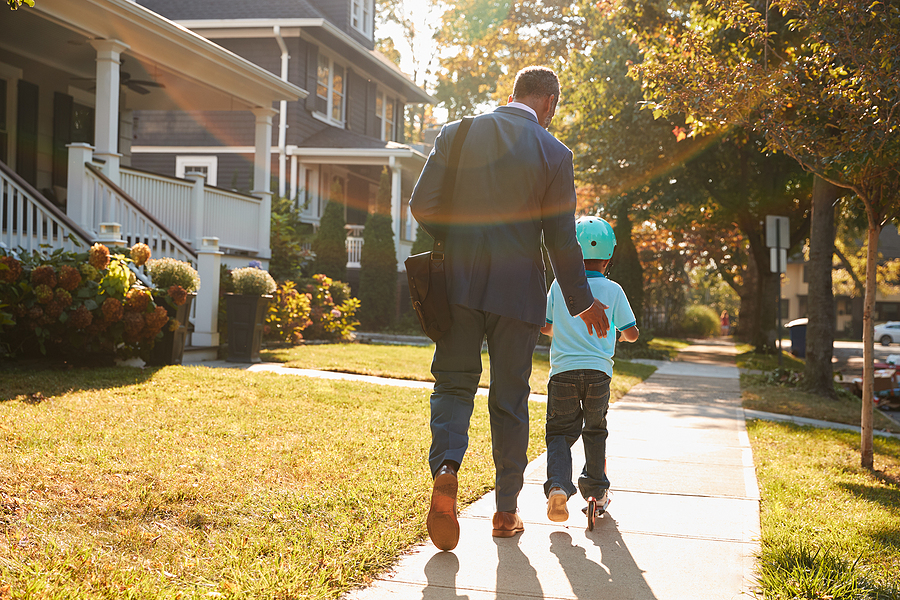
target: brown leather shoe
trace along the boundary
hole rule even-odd
[[[452,467],[445,465],[440,468],[435,478],[430,508],[426,522],[429,535],[437,548],[446,551],[453,550],[458,544],[460,530],[457,518],[456,503],[458,484],[456,473]]]
[[[524,531],[524,523],[517,513],[512,513],[503,511],[499,511],[494,514],[492,521],[493,528],[492,535],[495,537],[511,537]]]

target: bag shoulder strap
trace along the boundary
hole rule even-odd
[[[442,201],[446,210],[451,205],[454,193],[462,147],[474,119],[472,115],[463,118],[455,135],[448,160],[443,189]],[[441,257],[434,257],[438,260],[443,257],[445,232],[441,230],[441,235],[435,237],[434,241],[433,252],[438,253]]]

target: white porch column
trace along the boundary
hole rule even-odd
[[[296,156],[291,156],[290,167],[290,198],[296,207],[298,199],[297,197],[298,189],[298,160]]]
[[[218,247],[219,237],[203,237],[198,248],[198,271],[201,281],[201,285],[196,298],[196,311],[195,328],[192,334],[192,344],[196,346],[207,347],[219,345],[219,334],[217,330],[218,305],[219,301],[219,275],[222,253]]]
[[[205,186],[206,174],[200,172],[192,171],[185,174],[185,179],[192,181],[193,183],[191,198],[193,205],[191,236],[191,242],[194,248],[198,249],[202,247],[203,235],[203,228],[205,221]]]
[[[87,231],[96,231],[97,227],[93,217],[93,195],[89,180],[86,176],[86,164],[92,162],[93,147],[86,143],[74,143],[68,145],[67,205],[66,210],[68,216],[76,223]]]
[[[97,53],[95,121],[95,134],[96,156],[105,161],[103,171],[114,183],[119,184],[119,165],[121,154],[118,153],[119,127],[120,63],[121,53],[130,47],[124,43],[116,40],[90,40]]]
[[[400,253],[401,249],[400,242],[401,238],[402,182],[402,169],[393,156],[390,159],[390,167],[392,172],[391,199],[391,213],[395,244],[395,251],[397,256],[398,264],[402,264]]]
[[[272,198],[271,181],[272,118],[277,113],[274,109],[261,107],[252,110],[255,117],[254,190],[251,194],[258,197],[262,200],[259,222],[259,258],[269,259],[271,255],[270,244],[270,234],[271,202]]]

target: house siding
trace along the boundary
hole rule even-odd
[[[133,145],[138,146],[253,146],[255,138],[255,118],[250,112],[205,111],[135,111],[133,130]]]
[[[231,189],[245,193],[250,193],[253,168],[253,155],[231,154],[216,154],[217,158],[217,188]],[[173,153],[142,153],[134,156],[131,166],[135,168],[172,177],[176,177],[176,157],[186,155]]]
[[[347,112],[347,129],[362,134],[367,134],[367,111],[368,80],[355,71],[351,70],[348,77],[349,88]]]

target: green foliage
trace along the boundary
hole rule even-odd
[[[302,331],[304,339],[311,340],[346,341],[350,339],[357,325],[356,314],[360,307],[360,301],[350,296],[349,285],[332,279],[322,274],[316,274],[312,279],[297,281],[297,289],[303,291],[309,296],[311,307],[310,318],[312,323]]]
[[[312,249],[315,255],[314,268],[315,272],[326,275],[333,279],[342,280],[346,278],[347,251],[346,244],[347,232],[345,228],[344,207],[342,203],[331,199],[326,205],[317,234],[312,243]]]
[[[151,259],[146,263],[152,282],[157,288],[166,289],[174,285],[181,286],[187,293],[194,293],[198,291],[200,286],[200,278],[198,273],[189,263],[172,258],[165,257],[160,259]]]
[[[268,272],[260,268],[254,267],[245,267],[232,270],[231,275],[235,294],[244,295],[265,295],[272,294],[275,290],[277,286],[274,280]]]
[[[275,339],[283,342],[296,343],[303,338],[302,331],[313,323],[310,318],[311,308],[310,294],[298,292],[295,282],[288,281],[279,285],[274,293],[274,299],[269,305],[264,332],[264,336],[268,339]]]
[[[272,255],[269,264],[269,272],[276,281],[292,281],[309,276],[313,258],[311,252],[303,247],[312,234],[312,225],[302,222],[299,210],[294,200],[284,198],[274,197],[272,207],[270,245]]]
[[[696,337],[700,338],[711,337],[718,335],[720,331],[720,326],[719,315],[712,309],[707,306],[694,305],[687,308],[681,321],[680,327],[684,335],[691,337]]]
[[[376,211],[368,215],[363,235],[363,244],[360,262],[360,321],[362,326],[369,330],[380,330],[394,321],[397,305],[397,262],[390,208],[391,179],[386,167],[382,172],[376,204]]]

